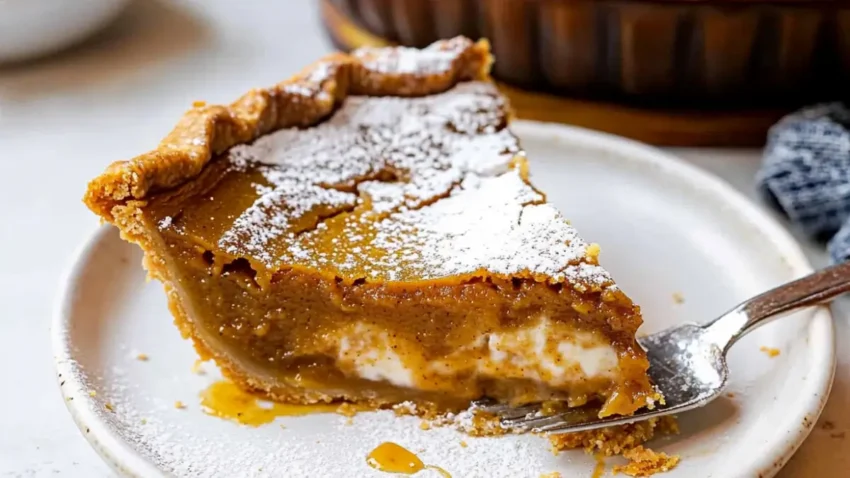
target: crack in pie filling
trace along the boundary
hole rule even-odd
[[[84,201],[94,212],[120,229],[124,238],[142,246],[149,275],[164,283],[176,324],[204,358],[212,358],[236,384],[274,400],[301,403],[347,400],[382,405],[408,401],[456,406],[484,396],[513,403],[558,399],[575,406],[598,402],[601,415],[630,414],[660,398],[647,378],[648,362],[634,335],[642,321],[639,310],[598,263],[598,246],[584,242],[557,209],[528,180],[527,159],[508,127],[510,109],[489,78],[491,59],[487,42],[455,37],[420,50],[401,48],[364,49],[326,57],[280,85],[251,91],[229,106],[195,105],[154,151],[113,165],[90,183]]]

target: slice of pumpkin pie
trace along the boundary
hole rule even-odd
[[[239,385],[278,401],[309,403],[342,399],[382,404],[411,400],[422,402],[460,402],[485,396],[512,403],[557,399],[576,406],[595,401],[602,405],[601,415],[630,414],[657,397],[646,375],[648,363],[634,336],[642,320],[638,309],[597,262],[598,246],[584,242],[543,193],[529,184],[526,157],[508,128],[509,108],[488,76],[491,59],[487,43],[457,37],[419,50],[403,48],[364,49],[325,57],[291,79],[268,89],[253,90],[228,106],[195,105],[153,152],[115,163],[89,184],[84,203],[144,250],[147,271],[164,284],[176,324],[204,358],[213,358]]]

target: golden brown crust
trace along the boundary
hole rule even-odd
[[[643,447],[645,443],[658,435],[679,434],[678,423],[673,416],[665,416],[625,425],[567,434],[550,435],[549,438],[554,454],[565,450],[583,448],[587,453],[599,456],[622,456],[628,460],[627,465],[615,466],[612,470],[614,474],[623,473],[628,475],[645,477],[668,471],[676,466],[681,458],[672,456]]]
[[[678,465],[681,457],[667,455],[666,453],[653,451],[642,446],[638,446],[623,453],[623,457],[630,461],[625,465],[615,466],[612,470],[614,474],[623,473],[630,476],[637,477],[647,477],[659,473],[663,473],[669,471]]]
[[[443,68],[412,70],[390,55],[405,49],[358,50],[349,55],[340,53],[326,56],[293,77],[270,88],[252,90],[228,106],[195,104],[154,150],[129,160],[112,163],[103,173],[89,183],[84,201],[89,208],[107,221],[113,222],[113,208],[131,199],[143,199],[151,192],[174,187],[196,176],[212,158],[237,144],[248,143],[269,132],[279,129],[314,125],[326,117],[349,95],[365,95],[422,96],[446,91],[461,81],[488,79],[491,60],[488,43],[485,39],[477,42],[460,37],[436,43],[428,48],[431,53],[457,52],[452,61]]]

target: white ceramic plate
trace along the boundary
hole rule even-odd
[[[116,17],[124,8],[129,0],[0,0],[0,63],[21,61],[57,51],[82,40],[102,28]]]
[[[443,467],[455,477],[538,477],[541,473],[559,471],[565,476],[590,477],[595,460],[579,450],[553,457],[542,438],[526,436],[472,439],[449,429],[419,430],[417,419],[396,417],[390,412],[362,413],[350,423],[334,414],[279,418],[275,423],[252,429],[205,415],[198,404],[198,393],[219,376],[210,363],[204,377],[190,371],[196,355],[172,324],[160,283],[146,283],[137,248],[121,241],[113,229],[103,228],[85,245],[65,281],[53,328],[59,380],[70,411],[87,439],[110,464],[126,475],[326,477],[387,476],[368,467],[364,457],[379,443],[392,440],[416,452],[427,463]],[[655,149],[607,135],[567,127],[519,121],[513,126],[530,155],[534,181],[589,240],[603,244],[601,259],[622,286],[644,309],[646,333],[691,320],[706,321],[749,296],[811,271],[798,246],[780,226],[724,183]],[[651,447],[682,456],[681,464],[666,477],[701,477],[772,476],[788,459],[813,426],[830,389],[834,364],[833,329],[828,309],[820,308],[797,313],[765,327],[735,345],[730,357],[732,398],[724,396],[703,409],[681,416],[681,435],[654,441]],[[759,346],[778,347],[782,354],[771,359]],[[151,358],[145,363],[133,358],[141,351]],[[181,411],[172,406],[177,399],[189,405]],[[676,304],[675,293],[683,295],[684,303]],[[617,459],[608,459],[608,473]]]

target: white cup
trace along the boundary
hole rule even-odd
[[[0,0],[0,63],[20,61],[49,54],[58,51],[84,39],[97,31],[113,20],[129,0]]]

